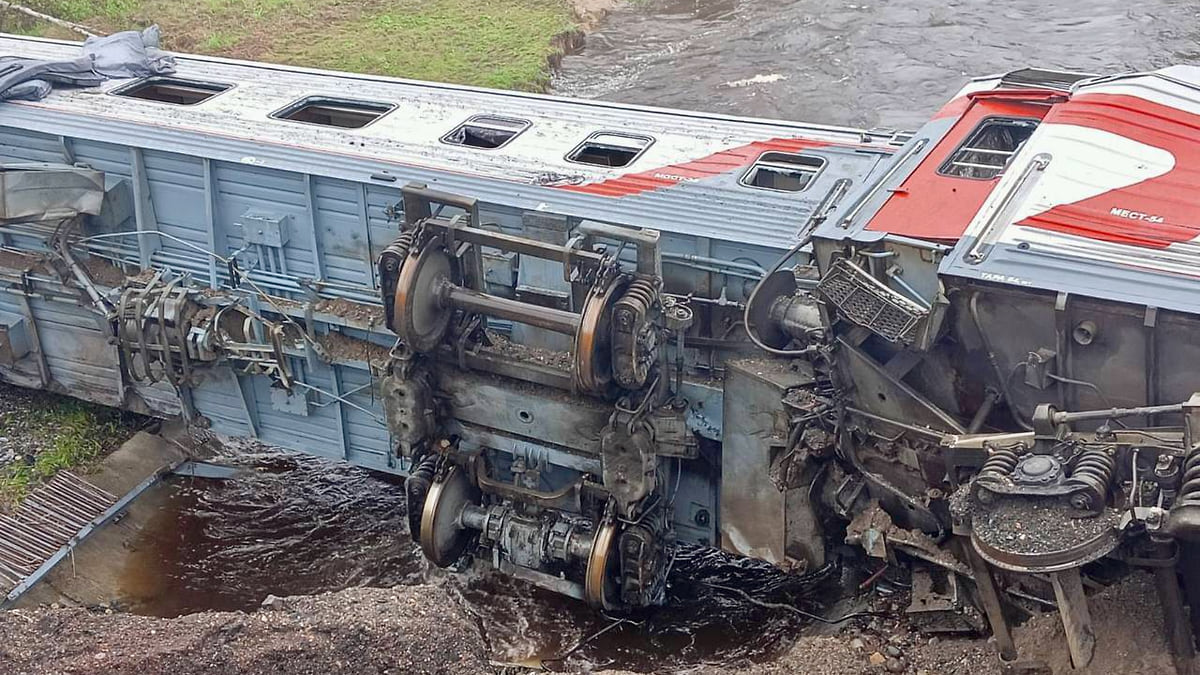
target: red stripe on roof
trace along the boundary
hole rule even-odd
[[[670,187],[680,183],[698,180],[749,167],[764,152],[797,152],[829,146],[828,142],[795,138],[758,141],[715,153],[699,159],[661,167],[643,172],[633,173],[592,183],[553,186],[559,189],[610,197],[622,197]]]
[[[917,238],[940,240],[958,240],[998,181],[999,177],[987,180],[941,175],[938,170],[944,162],[982,121],[990,117],[1008,117],[1041,118],[1049,110],[1046,94],[1039,92],[1004,92],[1006,95],[970,95],[963,97],[968,103],[961,116],[927,156],[896,189],[871,220],[865,229]]]
[[[1176,165],[1165,174],[1073,203],[1061,205],[1022,220],[1019,225],[1122,244],[1161,249],[1175,243],[1190,241],[1200,236],[1200,148],[1200,115],[1133,96],[1097,93],[1078,95],[1069,102],[1055,107],[1045,119],[1046,123],[1067,124],[1107,131],[1172,153]]]

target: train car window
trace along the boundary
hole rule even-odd
[[[184,80],[179,78],[154,76],[114,89],[111,93],[117,96],[188,106],[198,104],[234,87],[229,84]]]
[[[310,96],[295,102],[269,116],[273,118],[318,125],[350,129],[362,128],[384,116],[394,108],[393,104],[316,96]]]
[[[778,152],[769,152],[762,154],[741,179],[741,184],[748,187],[789,192],[797,192],[805,190],[813,181],[825,165],[825,160],[819,157]]]
[[[441,138],[442,143],[485,149],[495,149],[504,146],[530,127],[532,123],[527,120],[487,115],[478,115],[472,117]]]
[[[652,137],[610,132],[597,132],[592,134],[566,156],[567,161],[606,167],[625,167],[637,159],[653,142]]]
[[[1038,119],[988,118],[981,121],[965,140],[937,170],[941,175],[984,180],[989,180],[998,176],[1004,169],[1037,127]]]

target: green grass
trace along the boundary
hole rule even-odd
[[[387,11],[362,17],[302,41],[281,40],[271,46],[271,52],[284,61],[317,67],[397,75],[419,79],[470,84],[507,89],[542,89],[548,82],[548,59],[553,51],[553,38],[574,28],[568,13],[560,3],[543,0],[406,0],[388,3]]]
[[[218,32],[214,32],[207,37],[201,44],[203,50],[207,52],[219,52],[232,47],[237,44],[241,37],[230,33]]]
[[[48,28],[44,24],[31,22],[29,23],[6,23],[0,26],[4,32],[20,35],[25,35],[35,37],[43,37],[47,36]]]
[[[85,468],[111,448],[129,438],[129,425],[123,424],[120,411],[48,394],[32,394],[34,404],[17,412],[8,412],[0,416],[0,434],[11,437],[26,433],[36,439],[42,449],[30,464],[20,459],[6,467],[0,468],[0,508],[11,508],[21,501],[32,489],[62,469]]]
[[[27,0],[28,5],[58,17],[84,24],[104,33],[157,23],[162,27],[166,48],[323,68],[363,72],[508,89],[544,90],[549,82],[549,59],[561,49],[556,38],[575,29],[573,11],[566,0]]]
[[[126,20],[139,6],[139,0],[40,0],[40,1],[22,3],[59,19],[75,22],[82,22],[90,19],[103,18],[116,21]]]

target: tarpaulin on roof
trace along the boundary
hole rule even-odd
[[[38,100],[48,95],[54,85],[79,86],[97,86],[108,79],[130,78],[172,73],[176,70],[174,57],[160,50],[160,30],[156,25],[141,31],[125,31],[102,37],[90,37],[84,42],[80,58],[63,61],[51,61],[27,58],[17,55],[0,56],[0,101],[9,99]]]

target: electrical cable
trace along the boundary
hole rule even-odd
[[[386,419],[380,417],[370,410],[354,403],[345,398],[304,382],[297,380],[292,383],[331,398],[367,414],[375,421],[386,426]]]

